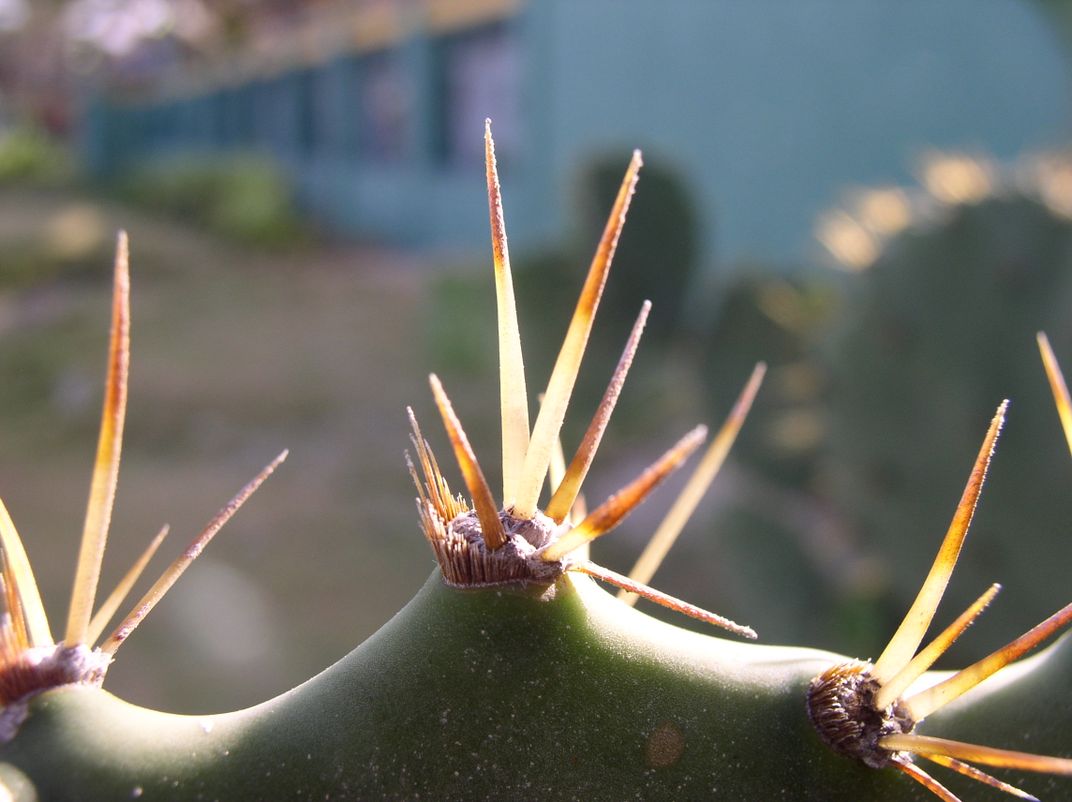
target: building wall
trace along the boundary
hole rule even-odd
[[[1022,0],[903,0],[751,0],[531,0],[525,3],[482,3],[488,13],[459,17],[460,2],[442,3],[441,13],[399,17],[378,38],[340,37],[333,50],[219,81],[201,80],[147,99],[100,104],[90,116],[88,146],[102,172],[179,150],[257,147],[277,155],[291,172],[301,199],[321,220],[352,234],[422,247],[484,249],[488,239],[480,152],[483,117],[495,118],[510,235],[516,249],[560,237],[572,228],[577,174],[600,158],[618,158],[624,167],[633,146],[678,171],[700,208],[708,261],[797,261],[809,254],[815,217],[847,186],[908,182],[914,157],[922,148],[979,149],[1001,158],[1067,141],[1070,105],[1068,70],[1058,41],[1037,9]]]
[[[1012,0],[962,0],[887,2],[883,0],[803,0],[799,2],[674,0],[664,3],[623,3],[618,0],[553,0],[532,5],[551,48],[541,63],[546,105],[532,124],[553,151],[550,157],[563,190],[576,170],[596,154],[618,153],[624,164],[631,146],[677,167],[688,179],[704,213],[708,250],[727,259],[798,259],[810,252],[813,220],[846,186],[909,182],[915,157],[925,148],[980,150],[1007,159],[1027,149],[1066,144],[1072,111],[1068,70],[1059,41],[1033,4]]]

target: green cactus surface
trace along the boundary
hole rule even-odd
[[[269,702],[243,711],[213,716],[178,716],[137,708],[97,688],[67,687],[37,695],[18,737],[0,751],[0,775],[19,800],[154,799],[258,800],[271,799],[499,799],[670,800],[693,799],[907,800],[924,798],[908,779],[890,771],[873,771],[834,754],[814,734],[804,704],[805,688],[816,673],[847,658],[810,649],[743,644],[685,631],[625,607],[586,578],[567,575],[549,589],[504,588],[465,590],[448,587],[436,571],[408,605],[357,649],[317,677]],[[1068,638],[926,721],[925,732],[1000,744],[1027,743],[1037,752],[1067,749],[1072,711],[1072,642]],[[1025,785],[1042,795],[1050,785],[1054,799],[1067,798],[1069,781],[1033,777]]]

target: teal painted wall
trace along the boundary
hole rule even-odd
[[[977,149],[1007,159],[1027,149],[1064,144],[1068,141],[1072,109],[1068,69],[1058,38],[1034,5],[1014,0],[903,0],[840,0],[752,1],[668,0],[662,3],[624,3],[619,0],[551,0],[532,4],[551,51],[544,60],[544,95],[535,125],[550,148],[560,188],[565,191],[575,170],[594,155],[616,150],[625,164],[630,146],[641,146],[653,157],[678,166],[704,208],[708,249],[727,259],[799,259],[813,249],[812,226],[817,213],[836,201],[845,186],[911,181],[912,159],[925,147]]]
[[[516,250],[560,237],[572,227],[577,171],[607,155],[626,163],[633,146],[680,171],[702,212],[706,261],[799,262],[811,255],[813,222],[849,186],[910,182],[913,158],[925,147],[979,150],[1005,160],[1027,150],[1067,143],[1072,115],[1069,73],[1058,36],[1035,5],[1019,0],[749,0],[532,0],[517,18],[501,23],[516,42],[517,90],[513,147],[501,161],[510,238]],[[154,158],[171,151],[253,146],[273,152],[289,167],[302,202],[327,224],[356,235],[423,247],[484,252],[488,239],[482,172],[477,165],[444,158],[446,127],[442,55],[451,38],[430,37],[418,30],[388,52],[362,55],[342,54],[320,64],[193,97],[132,106],[97,106],[87,118],[87,148],[99,172],[113,172],[123,160]],[[379,153],[361,102],[361,86],[388,63],[398,69],[408,122],[389,154]],[[484,116],[499,117],[500,109],[473,108],[461,122],[479,142]]]

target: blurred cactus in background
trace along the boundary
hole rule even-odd
[[[977,556],[950,592],[953,605],[966,606],[982,588],[999,576],[1018,587],[1015,604],[1000,605],[986,625],[1000,638],[1012,636],[1030,610],[1039,614],[1056,602],[1053,589],[1068,585],[1064,568],[1072,557],[1066,530],[1072,515],[1072,499],[1053,489],[1072,486],[1072,473],[1035,344],[1036,331],[1047,330],[1058,353],[1072,351],[1072,165],[1060,155],[1033,156],[1004,167],[976,155],[928,153],[919,161],[919,186],[864,189],[850,192],[843,207],[822,215],[816,233],[838,271],[799,271],[788,279],[750,270],[721,288],[697,357],[713,416],[729,405],[736,381],[757,357],[771,363],[767,386],[756,404],[754,427],[742,436],[720,491],[708,504],[708,525],[697,524],[666,566],[666,580],[702,604],[769,611],[768,635],[778,640],[865,649],[890,626],[913,592],[913,578],[930,555],[922,529],[940,531],[950,512],[956,476],[976,449],[972,424],[1006,395],[1012,403],[1000,461],[995,467],[972,535]],[[687,567],[701,560],[734,567],[713,578],[692,578]],[[772,572],[780,588],[777,600],[768,598]],[[953,656],[958,660],[977,658],[969,646]]]
[[[837,311],[837,289],[829,274],[802,272],[792,277],[781,277],[757,268],[743,271],[719,290],[705,327],[696,335],[692,357],[702,385],[707,414],[715,418],[731,405],[735,382],[747,374],[751,362],[761,358],[770,365],[764,391],[757,397],[750,428],[742,433],[720,483],[706,503],[707,525],[696,524],[693,534],[679,546],[680,554],[668,561],[666,581],[688,588],[696,597],[763,611],[775,638],[794,643],[807,638],[831,644],[843,639],[842,625],[831,611],[849,575],[859,570],[859,557],[846,550],[829,515],[817,500],[818,458],[825,441],[825,373],[815,354]],[[702,559],[716,576],[698,577],[687,568]],[[768,593],[771,586],[779,586],[779,594]]]
[[[745,375],[750,365],[762,358],[771,368],[765,392],[757,401],[757,408],[767,411],[758,435],[741,444],[739,454],[747,453],[747,461],[782,486],[808,487],[811,483],[816,451],[824,438],[819,406],[824,388],[824,376],[812,358],[819,338],[824,335],[837,303],[835,288],[826,276],[819,278],[805,274],[784,278],[748,271],[722,290],[716,308],[696,349],[709,407],[714,413],[732,403],[734,376]]]
[[[618,318],[619,327],[628,327],[643,301],[651,300],[655,312],[646,328],[648,342],[655,340],[665,344],[680,329],[686,304],[686,295],[698,278],[700,251],[699,213],[689,190],[688,178],[663,161],[649,155],[645,163],[644,191],[635,198],[633,225],[623,231],[616,266],[616,281],[607,285],[607,313]],[[597,239],[602,228],[604,211],[613,200],[619,183],[621,156],[595,159],[581,174],[578,187],[578,211],[584,234],[584,248]]]
[[[948,472],[969,459],[974,446],[971,425],[995,402],[1011,392],[1010,417],[1002,448],[1002,463],[996,466],[973,535],[977,557],[951,592],[961,605],[999,575],[1016,585],[1019,609],[1040,609],[1052,604],[1052,588],[1067,585],[1068,522],[1072,517],[1072,499],[1054,488],[1071,487],[1072,476],[1036,351],[1035,332],[1046,329],[1059,352],[1067,353],[1072,342],[1072,222],[1067,215],[1069,165],[1059,159],[1041,159],[1004,170],[975,157],[931,155],[920,166],[922,190],[905,194],[906,227],[889,237],[874,236],[875,260],[849,283],[842,314],[821,351],[831,385],[828,397],[828,449],[821,463],[824,496],[845,515],[857,541],[867,550],[881,543],[897,543],[879,579],[899,603],[910,596],[909,567],[922,559],[915,536],[923,521],[938,527],[948,512]],[[1013,614],[1000,608],[991,624],[1004,637],[1016,628]],[[853,217],[875,235],[858,206]],[[1020,544],[1028,535],[1034,545],[1029,551]],[[1051,556],[1040,565],[1039,553]]]

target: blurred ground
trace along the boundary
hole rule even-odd
[[[256,702],[310,675],[354,645],[408,599],[432,566],[414,523],[413,493],[401,458],[406,441],[404,404],[423,399],[419,318],[427,297],[420,266],[410,259],[363,251],[309,251],[285,257],[249,256],[189,229],[58,194],[0,194],[2,229],[22,233],[82,216],[84,238],[105,235],[107,252],[116,226],[128,227],[132,239],[133,359],[126,446],[102,589],[105,593],[163,522],[172,524],[171,542],[161,550],[170,560],[229,497],[281,448],[292,449],[286,465],[228,527],[123,650],[109,678],[110,689],[133,701],[183,707],[195,690],[199,710]],[[6,422],[0,433],[0,488],[31,554],[54,627],[62,626],[95,445],[107,333],[110,257],[92,270],[2,294],[0,358],[6,385],[0,399]]]

